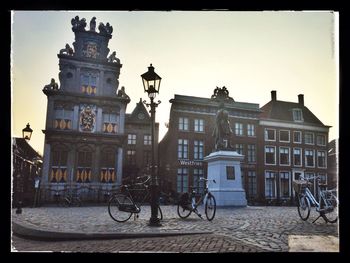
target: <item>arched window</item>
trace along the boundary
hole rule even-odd
[[[64,147],[60,146],[61,147],[53,147],[51,154],[52,157],[51,162],[50,182],[59,182],[63,183],[67,182],[67,173],[68,175],[67,167],[68,153],[68,149]]]
[[[115,167],[116,155],[114,150],[109,148],[108,149],[104,149],[101,153],[101,161],[100,168],[101,166],[100,175],[100,182],[103,183],[113,183],[115,182],[116,174]]]
[[[78,150],[77,157],[77,163],[76,178],[76,182],[81,183],[90,183],[91,181],[92,167],[92,150],[88,148],[83,148]]]

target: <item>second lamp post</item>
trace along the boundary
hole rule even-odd
[[[161,80],[161,77],[154,72],[154,68],[151,63],[147,72],[141,75],[145,92],[147,92],[151,102],[149,103],[143,102],[146,106],[151,108],[150,112],[151,114],[151,148],[152,146],[151,155],[151,184],[150,182],[151,198],[150,202],[151,208],[151,216],[149,222],[149,226],[161,226],[158,216],[159,189],[158,179],[155,173],[155,159],[154,155],[155,147],[154,133],[155,127],[155,109],[162,101],[154,102],[157,93],[159,93],[159,89]]]

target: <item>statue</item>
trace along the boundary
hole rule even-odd
[[[229,92],[225,86],[221,88],[216,87],[214,90],[214,94],[211,97],[211,99],[218,101],[224,101],[231,102],[235,101],[229,96]]]
[[[228,114],[228,111],[224,109],[224,103],[220,103],[218,112],[217,112],[216,116],[215,125],[213,133],[213,135],[215,138],[215,149],[218,150],[226,149],[231,148],[229,144],[229,137],[232,132],[230,125]],[[227,141],[227,145],[225,144],[224,139],[228,140]]]
[[[68,43],[66,44],[64,49],[61,49],[59,53],[62,54],[73,55],[74,51],[73,50]]]
[[[117,96],[123,98],[130,99],[130,97],[126,94],[125,89],[125,88],[123,85],[120,90],[118,92]]]
[[[105,26],[101,21],[98,27],[99,30],[101,34],[110,34],[113,32],[113,28],[107,21],[107,23]]]
[[[85,18],[79,19],[79,16],[77,16],[71,20],[71,23],[73,27],[72,28],[73,31],[85,31],[86,24],[86,20]]]
[[[95,33],[96,23],[96,17],[92,17],[91,21],[90,22],[90,31],[94,31]]]
[[[120,61],[116,56],[116,52],[114,51],[108,58],[108,62],[112,62],[111,63],[115,62],[120,63]]]
[[[52,78],[50,84],[44,86],[44,90],[58,90],[58,84],[56,83],[54,78]]]

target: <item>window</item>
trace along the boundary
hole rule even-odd
[[[317,145],[321,146],[325,146],[326,144],[326,136],[324,135],[317,135]]]
[[[289,173],[290,172],[280,172],[280,197],[283,198],[288,198],[290,196]]]
[[[279,138],[280,142],[289,142],[290,140],[290,132],[285,130],[280,130],[279,133]]]
[[[255,135],[255,125],[253,124],[247,124],[247,135],[251,137],[254,137]]]
[[[280,165],[290,165],[290,152],[289,148],[285,147],[280,147],[279,151],[280,153]]]
[[[321,168],[326,168],[326,152],[324,151],[317,151],[317,155],[318,167]]]
[[[151,145],[152,143],[152,139],[151,135],[144,135],[144,145]]]
[[[302,122],[303,120],[302,110],[300,109],[293,109],[293,120],[297,122]]]
[[[276,164],[275,147],[273,146],[265,146],[265,164],[271,164],[275,165]]]
[[[63,149],[54,149],[52,153],[52,160],[51,175],[50,182],[67,182],[67,169],[68,151]]]
[[[244,145],[242,144],[235,144],[235,151],[238,153],[243,155],[244,151]]]
[[[312,133],[306,132],[305,135],[305,144],[314,144],[314,134]]]
[[[95,95],[97,91],[97,84],[96,86],[97,81],[97,77],[91,74],[82,74],[81,77],[81,92],[87,95]]]
[[[178,158],[181,159],[188,159],[188,140],[186,139],[178,139]]]
[[[92,152],[87,150],[83,150],[78,152],[78,161],[76,177],[76,182],[81,183],[87,183],[91,182],[91,178],[92,168],[91,170],[92,164]]]
[[[194,144],[194,159],[197,160],[201,160],[203,159],[204,149],[204,142],[202,141],[196,141],[195,139]]]
[[[294,131],[293,134],[293,139],[294,143],[302,143],[302,135],[301,131]]]
[[[195,119],[194,122],[194,131],[197,132],[204,132],[204,120],[202,119]]]
[[[314,164],[314,151],[312,150],[305,150],[305,166],[308,167],[312,167],[316,166]]]
[[[179,193],[184,192],[188,192],[188,168],[178,168],[177,177],[177,192]]]
[[[251,197],[256,197],[257,193],[257,185],[256,172],[254,171],[248,171],[248,196]]]
[[[114,151],[110,149],[102,152],[101,157],[101,163],[100,178],[100,182],[105,183],[113,183],[115,180],[115,167],[114,169],[115,163],[115,153],[113,152]]]
[[[136,134],[128,134],[128,145],[135,145],[136,143]]]
[[[102,131],[105,133],[117,133],[118,131],[118,127],[117,123],[119,122],[119,115],[118,115],[115,113],[103,113],[103,121],[102,126],[103,124]]]
[[[239,136],[243,136],[243,124],[241,123],[235,123],[235,135]]]
[[[300,148],[294,148],[293,151],[293,162],[294,166],[302,166],[302,155],[301,157],[302,152]]]
[[[320,183],[327,184],[327,175],[324,173],[318,173],[318,174],[320,178]]]
[[[143,166],[145,167],[149,167],[151,164],[151,151],[144,151],[143,154]]]
[[[136,151],[134,150],[127,150],[127,164],[130,165],[135,165],[136,163]]]
[[[194,168],[193,173],[193,185],[194,189],[196,192],[197,193],[203,194],[204,192],[204,182],[203,180],[199,180],[200,177],[204,177],[203,169],[200,169]]]
[[[275,141],[276,139],[276,130],[272,129],[265,129],[265,141]]]
[[[58,108],[56,109],[55,110],[55,117],[53,126],[55,129],[68,130],[72,129],[73,110],[70,109]]]
[[[250,145],[246,146],[248,147],[248,162],[255,163],[256,161],[256,145],[252,144],[254,145]]]
[[[189,129],[188,124],[189,122],[188,118],[180,117],[179,118],[179,130],[186,131],[190,130]]]
[[[275,198],[276,196],[276,173],[271,171],[266,171],[265,174],[265,197],[268,198]]]

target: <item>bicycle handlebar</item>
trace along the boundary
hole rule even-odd
[[[214,181],[212,182],[216,183],[215,179],[212,179],[210,180],[203,177],[200,177],[199,180],[208,181]]]

